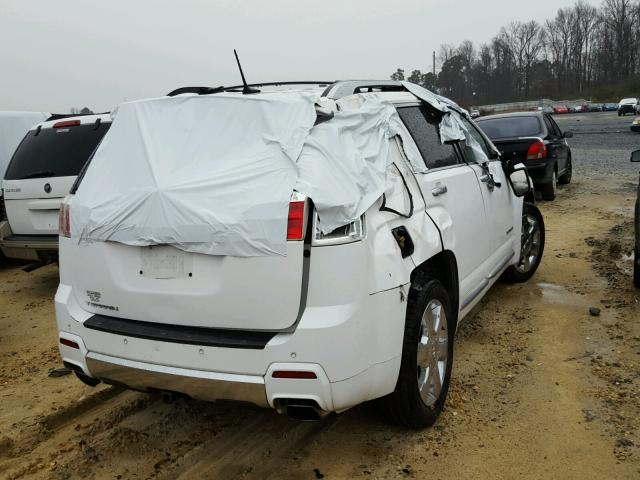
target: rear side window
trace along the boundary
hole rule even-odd
[[[412,137],[425,162],[427,168],[431,169],[454,165],[458,163],[458,159],[453,145],[441,143],[436,122],[421,106],[398,108],[399,115]]]
[[[32,178],[43,178],[67,176],[76,176],[110,127],[110,122],[97,124],[88,124],[55,129],[51,128],[43,129],[36,135],[36,130],[29,131],[15,152],[4,176],[6,180],[16,180]]]
[[[487,135],[491,139],[522,137],[539,136],[543,133],[541,124],[537,116],[514,116],[508,117],[480,120],[476,122]]]
[[[545,115],[544,117],[544,121],[550,137],[558,137],[559,135],[551,121],[549,117]]]
[[[562,131],[555,121],[550,115],[546,115],[545,118],[549,119],[548,120],[552,125],[556,134],[558,137],[562,137]]]

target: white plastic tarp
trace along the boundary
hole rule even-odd
[[[71,204],[71,232],[80,244],[96,241],[113,241],[136,246],[168,244],[183,250],[213,255],[253,256],[286,255],[286,234],[289,199],[294,189],[312,199],[317,210],[322,231],[326,233],[355,220],[380,198],[385,190],[387,169],[390,163],[389,144],[393,137],[400,136],[407,157],[417,171],[427,170],[421,157],[395,109],[389,102],[365,98],[333,102],[308,92],[283,92],[254,95],[224,94],[162,98],[126,103],[119,107],[113,124],[97,151]],[[412,94],[435,104],[450,121],[443,126],[450,140],[471,139],[463,122],[450,112],[449,107],[425,89],[411,85]],[[334,112],[333,118],[314,126],[317,107],[326,114]]]
[[[0,111],[0,184],[5,175],[6,170],[15,150],[31,127],[46,120],[51,114],[44,112]]]
[[[71,204],[71,235],[81,243],[107,240],[132,245],[170,244],[186,251],[215,255],[244,256],[286,254],[286,234],[289,201],[297,178],[296,161],[316,118],[314,93],[301,93],[296,95],[273,93],[258,95],[219,94],[207,96],[187,96],[169,97],[126,103],[119,107],[112,126],[99,147]]]
[[[317,210],[322,232],[328,233],[355,220],[383,195],[386,184],[386,171],[390,161],[389,148],[391,138],[397,133],[394,129],[394,120],[397,116],[395,109],[389,104],[366,101],[358,108],[336,112],[334,118],[313,128],[305,144],[298,162],[299,177],[296,186],[296,190],[312,198]]]

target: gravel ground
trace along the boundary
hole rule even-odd
[[[52,300],[59,275],[54,265],[25,274],[17,263],[0,265],[0,437],[0,478],[74,479],[277,478],[307,479],[330,478],[487,478],[640,479],[640,292],[631,286],[632,204],[638,168],[629,164],[629,151],[640,146],[640,137],[624,129],[632,121],[608,113],[558,116],[561,127],[573,130],[574,182],[560,189],[555,202],[540,202],[547,228],[547,243],[543,263],[531,282],[518,286],[498,284],[460,327],[456,340],[453,378],[446,410],[433,428],[418,432],[400,429],[380,418],[373,405],[363,405],[318,423],[298,423],[269,411],[243,406],[182,400],[166,405],[159,397],[105,386],[89,388],[71,376],[49,377],[50,370],[60,366]],[[596,317],[588,312],[593,308],[600,310]]]

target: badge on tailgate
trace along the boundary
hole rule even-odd
[[[184,253],[176,248],[169,246],[150,246],[141,248],[141,264],[140,275],[160,279],[169,279],[184,276]]]

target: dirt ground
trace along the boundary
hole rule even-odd
[[[619,131],[603,132],[594,124],[580,134],[580,116],[564,121],[577,125],[574,153],[576,171],[573,184],[560,189],[556,202],[540,202],[547,228],[547,243],[542,265],[530,283],[515,286],[500,284],[493,288],[478,310],[461,325],[457,335],[453,378],[446,410],[433,429],[408,431],[386,423],[371,405],[364,405],[317,423],[298,423],[270,411],[244,406],[182,400],[166,405],[159,397],[103,386],[89,388],[70,375],[51,378],[49,371],[60,366],[52,298],[57,284],[57,268],[52,265],[26,274],[17,263],[0,267],[0,478],[190,479],[195,478],[421,478],[442,479],[487,478],[640,479],[640,291],[631,286],[632,208],[637,174],[628,165],[628,141],[640,147],[640,139]],[[590,315],[590,306],[600,309],[599,316]],[[612,145],[603,147],[605,136]]]

